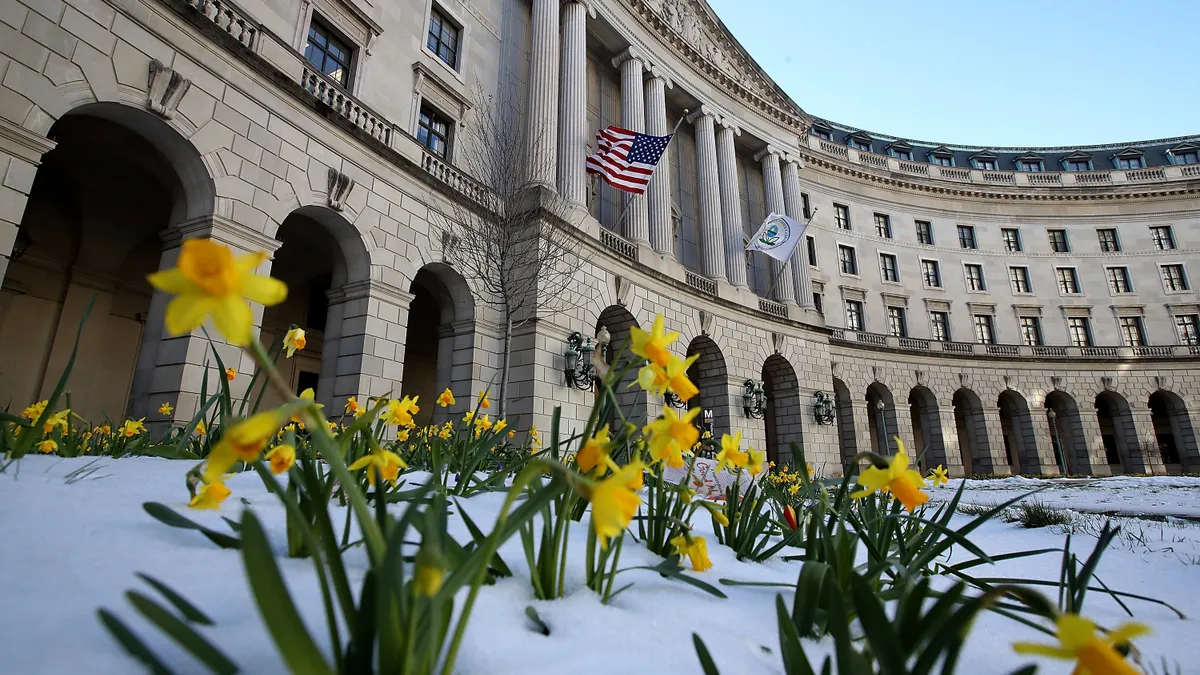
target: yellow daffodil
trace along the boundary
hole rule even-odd
[[[691,561],[693,570],[699,572],[710,569],[713,565],[707,554],[706,541],[704,537],[680,535],[670,540],[671,545],[675,547],[675,553],[687,558]]]
[[[411,425],[413,416],[419,412],[419,407],[417,404],[419,397],[412,397],[406,396],[399,400],[393,399],[389,401],[388,405],[383,418],[387,423],[403,427],[407,427]]]
[[[448,427],[441,427],[437,433],[438,437],[444,440],[449,439],[453,432],[453,429]]]
[[[665,367],[650,363],[639,369],[637,383],[643,390],[652,392],[659,396],[663,395],[668,389],[675,393],[682,401],[688,401],[700,392],[687,376],[687,371],[700,355],[694,355],[683,360],[671,354]]]
[[[347,400],[343,411],[347,414],[351,414],[357,417],[360,406],[355,396],[350,396]]]
[[[21,416],[31,421],[36,421],[44,411],[48,404],[47,399],[33,404],[24,409]]]
[[[169,402],[165,402],[158,407],[158,411],[161,415],[169,417],[173,412],[173,408]]]
[[[136,420],[129,419],[124,422],[120,430],[123,435],[127,438],[130,438],[146,431],[146,427],[144,425],[144,418]]]
[[[112,431],[110,425],[106,423],[97,429],[96,433],[104,435],[111,435]]]
[[[477,435],[492,428],[492,423],[489,415],[485,414],[484,415],[475,417],[473,421]]]
[[[665,461],[668,467],[679,468],[684,467],[683,452],[691,449],[700,434],[693,421],[701,412],[701,408],[692,408],[680,418],[670,406],[664,408],[662,417],[650,422],[642,431],[647,438],[650,457],[655,462]]]
[[[612,445],[609,433],[609,426],[605,424],[591,439],[587,440],[576,456],[576,462],[579,470],[585,473],[590,473],[597,469],[603,469],[606,465],[605,461],[608,457]]]
[[[909,468],[910,461],[902,441],[897,436],[898,452],[890,461],[888,468],[884,469],[872,466],[864,470],[857,478],[857,482],[863,489],[850,495],[856,499],[864,497],[878,490],[884,492],[891,491],[910,513],[929,500],[929,495],[919,490],[924,484],[924,480],[920,473]]]
[[[496,422],[492,429],[493,433],[500,434],[507,427],[507,423],[505,419],[501,419],[496,421]]]
[[[148,279],[152,286],[175,296],[166,307],[165,326],[171,335],[181,335],[199,328],[211,313],[217,328],[230,343],[240,346],[250,343],[253,325],[252,313],[247,300],[271,307],[286,299],[287,287],[282,281],[257,275],[253,271],[268,257],[264,251],[237,256],[227,247],[210,239],[188,239],[183,242],[176,267],[149,275]]]
[[[929,479],[935,487],[941,485],[948,483],[948,471],[940,464],[932,470]]]
[[[634,325],[630,330],[632,343],[630,348],[633,353],[646,359],[651,363],[665,369],[672,358],[667,348],[678,339],[680,333],[674,332],[666,333],[664,329],[664,320],[662,315],[657,315],[654,321],[650,333]]]
[[[711,513],[714,520],[719,524],[724,527],[728,526],[730,522],[726,514],[722,511],[712,511]]]
[[[409,440],[410,432],[408,428],[402,428],[397,435],[397,441],[405,442]]]
[[[515,430],[510,430],[507,434],[507,438],[511,439],[515,438],[516,432],[515,434]]]
[[[236,369],[230,367],[225,370],[225,374],[226,380],[231,382],[235,380],[237,373]]]
[[[56,427],[60,427],[64,431],[68,430],[69,422],[70,409],[53,413],[48,417],[43,424],[43,430],[45,434],[51,434]]]
[[[400,468],[408,469],[408,465],[396,454],[387,450],[377,449],[364,456],[349,466],[349,470],[355,471],[365,468],[367,469],[368,482],[371,486],[375,486],[377,474],[396,486]]]
[[[456,401],[450,389],[446,388],[438,397],[436,402],[439,406],[444,408],[450,406],[455,405]]]
[[[641,504],[641,499],[637,492],[642,479],[643,466],[639,461],[621,468],[607,478],[596,483],[591,495],[593,528],[601,544],[602,549],[607,550],[609,538],[622,536]]]
[[[540,440],[540,435],[535,424],[530,428],[529,435],[532,443],[531,444],[533,448],[540,448],[542,444]]]
[[[1097,635],[1097,628],[1093,622],[1076,614],[1063,614],[1056,621],[1058,645],[1021,642],[1013,643],[1014,650],[1023,654],[1033,654],[1076,661],[1075,675],[1138,675],[1139,671],[1126,661],[1116,647],[1128,644],[1131,639],[1149,633],[1150,629],[1142,624],[1132,623],[1123,624],[1103,637]]]
[[[274,474],[281,474],[287,472],[295,462],[296,452],[293,446],[286,444],[281,444],[271,449],[265,456],[269,461],[270,469]]]
[[[231,494],[231,490],[220,480],[216,480],[202,485],[197,491],[189,503],[190,508],[203,509],[218,509],[221,503]]]
[[[306,345],[306,338],[305,331],[298,327],[293,327],[288,330],[284,337],[283,344],[287,358],[291,358],[295,351],[304,349]]]
[[[489,398],[489,393],[485,391],[481,391],[479,395],[480,397],[479,405],[479,409],[489,409],[491,404]]]
[[[815,477],[815,471],[813,466],[810,461],[807,465],[807,472],[810,479]]]
[[[42,441],[38,444],[38,448],[42,453],[47,454],[56,451],[58,447],[56,442],[50,438]]]
[[[277,409],[257,414],[245,420],[232,425],[213,448],[205,464],[204,481],[210,483],[222,476],[239,460],[249,463],[257,460],[260,453],[286,419]]]
[[[716,473],[731,467],[739,469],[744,468],[750,459],[748,453],[741,451],[740,446],[743,432],[739,431],[732,437],[724,433],[721,440],[721,449],[716,456],[717,464]]]
[[[442,587],[446,571],[437,559],[438,556],[422,547],[418,552],[415,561],[413,576],[413,585],[420,596],[431,597],[437,593]]]
[[[763,471],[765,460],[766,462],[766,454],[765,450],[756,450],[748,447],[746,469],[750,476],[756,476]]]

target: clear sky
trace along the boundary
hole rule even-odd
[[[950,144],[1005,146],[1049,146],[1111,143],[1200,134],[1200,0],[707,0],[728,28],[773,80],[810,114],[879,133]]]

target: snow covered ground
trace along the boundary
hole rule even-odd
[[[148,458],[100,460],[89,476],[69,481],[67,476],[92,460],[27,457],[0,478],[0,672],[26,675],[75,672],[101,674],[139,672],[139,666],[110,639],[95,617],[100,606],[117,612],[179,673],[204,672],[192,659],[138,618],[121,594],[128,588],[146,589],[133,573],[143,571],[179,590],[217,622],[203,632],[249,674],[282,673],[283,667],[251,601],[238,552],[219,549],[198,533],[166,527],[141,510],[144,501],[161,501],[214,528],[227,529],[220,516],[236,519],[246,500],[264,522],[280,556],[280,565],[315,637],[324,638],[321,604],[310,561],[285,558],[284,512],[254,474],[241,474],[228,481],[234,493],[218,513],[186,510],[184,476],[188,463]],[[460,673],[699,673],[690,633],[701,634],[723,674],[781,673],[772,588],[722,587],[730,597],[723,600],[646,571],[626,572],[619,579],[637,584],[605,607],[582,584],[585,532],[583,524],[573,532],[567,599],[533,602],[518,538],[511,539],[500,551],[516,575],[482,591],[457,666]],[[1146,545],[1124,538],[1105,556],[1098,575],[1113,588],[1166,599],[1190,617],[1200,616],[1200,528],[1190,524],[1152,523],[1168,546]],[[1078,480],[1041,494],[1038,499],[1049,504],[1176,513],[1200,512],[1196,479],[1122,478],[1084,484]],[[1012,652],[1011,641],[1046,637],[997,615],[983,615],[960,663],[959,673],[1007,673],[1031,661]],[[1161,606],[1132,602],[1137,619],[1151,625],[1156,633],[1137,642],[1150,662],[1181,663],[1183,672],[1195,672],[1190,656],[1199,642],[1196,621],[1180,619]],[[798,565],[777,560],[763,564],[741,563],[709,537],[714,568],[698,576],[714,583],[719,578],[794,583]],[[1061,546],[1064,534],[992,521],[971,538],[989,553]],[[1056,579],[1060,560],[1052,555],[997,565],[992,575]],[[969,501],[996,502],[1034,482],[1021,479],[969,483]],[[1092,594],[1085,613],[1107,626],[1127,619],[1114,602]],[[488,494],[464,502],[464,507],[481,526],[491,521],[503,495]],[[621,566],[657,563],[657,557],[628,541]],[[534,630],[523,613],[532,604],[552,631],[548,637]],[[1072,546],[1086,556],[1095,539],[1077,533]],[[1069,673],[1067,663],[1042,661],[1042,673]],[[813,655],[825,652],[823,644],[805,643]],[[701,535],[710,529],[706,518],[696,518]],[[935,490],[937,498],[950,498],[950,486]],[[364,561],[351,555],[349,563],[361,570]],[[465,528],[455,527],[454,535],[466,539]]]
[[[1068,508],[1082,512],[1138,516],[1142,515],[1173,516],[1200,519],[1200,477],[1170,476],[1135,477],[1115,476],[1106,478],[1071,478],[1039,479],[1020,477],[983,480],[967,480],[968,485],[962,503],[997,504],[1016,496],[1041,488],[1046,488],[1031,499],[1054,508]],[[954,479],[934,493],[936,498],[950,498],[963,479]]]

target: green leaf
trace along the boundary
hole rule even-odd
[[[798,632],[787,611],[782,595],[776,595],[776,611],[782,657],[785,671],[789,675],[813,675],[813,671],[801,644]]]
[[[693,643],[703,670],[705,675],[721,675],[704,643],[697,633],[693,633]]]
[[[155,675],[173,675],[172,671],[119,619],[107,610],[102,608],[97,611],[100,621],[112,636],[122,647],[129,654],[141,662]]]
[[[152,502],[145,502],[142,507],[150,515],[161,522],[169,526],[184,529],[192,529],[202,533],[221,548],[232,549],[241,549],[241,541],[235,537],[209,529],[181,515],[169,507],[160,503]]]
[[[857,613],[865,635],[878,662],[880,675],[906,675],[905,663],[906,656],[893,627],[888,621],[882,602],[865,579],[853,572],[850,578],[854,609]]]
[[[540,632],[545,636],[549,636],[551,633],[549,626],[541,619],[536,610],[532,605],[525,607],[525,614]]]
[[[142,572],[137,572],[136,575],[154,588],[170,602],[189,621],[206,625],[214,625],[213,621],[182,596],[165,584]]]
[[[240,669],[226,656],[192,628],[150,598],[130,589],[125,595],[130,602],[143,616],[218,675],[235,675]]]

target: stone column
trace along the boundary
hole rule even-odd
[[[664,153],[650,181],[647,192],[649,240],[655,252],[674,258],[674,242],[671,191],[671,168],[668,155]],[[672,87],[672,82],[656,68],[650,68],[650,76],[645,83],[646,125],[646,133],[658,136],[666,135],[670,130],[666,116],[665,90]]]
[[[726,278],[721,217],[721,205],[715,133],[715,119],[711,111],[702,107],[687,118],[695,127],[697,149],[699,193],[699,217],[701,241],[701,273],[710,278]]]
[[[562,26],[561,85],[559,90],[558,165],[558,188],[560,196],[570,203],[587,206],[587,182],[585,166],[588,139],[587,122],[586,45],[586,20],[589,6],[579,0],[564,0],[562,4]]]
[[[802,307],[813,307],[813,294],[809,263],[807,255],[807,234],[796,248],[790,260],[792,280],[797,304]],[[784,202],[787,215],[798,222],[805,223],[806,219],[804,212],[799,175],[800,164],[798,159],[785,159],[782,170]]]
[[[1011,475],[1012,471],[1004,447],[1003,428],[998,407],[985,405],[982,414],[984,430],[983,436],[986,440],[986,447],[979,448],[979,454],[985,456],[977,458],[981,461],[986,461],[990,463],[990,472],[999,475]]]
[[[1038,463],[1040,464],[1042,473],[1048,475],[1062,475],[1064,471],[1060,469],[1059,458],[1055,451],[1053,432],[1051,425],[1046,414],[1046,409],[1040,406],[1035,407],[1030,406],[1030,422],[1032,427]],[[1064,459],[1067,449],[1063,447]]]
[[[612,60],[613,65],[620,68],[622,88],[622,126],[630,131],[645,133],[646,127],[644,96],[644,63],[640,54],[632,48],[628,48]],[[649,243],[648,201],[646,195],[638,195],[622,191],[625,212],[624,217],[624,233],[626,238],[636,243]]]
[[[319,400],[336,413],[341,410],[349,396],[356,396],[361,404],[365,404],[368,397],[390,394],[397,398],[402,390],[408,312],[413,296],[407,292],[380,281],[364,280],[351,282],[328,292],[329,306],[324,336],[325,344],[317,392]]]
[[[872,444],[871,424],[872,417],[875,413],[874,409],[869,406],[866,400],[861,400],[861,397],[855,397],[851,404],[853,420],[853,425],[857,446],[854,450],[855,454],[864,450],[869,450],[873,452],[878,452],[878,443]],[[867,465],[864,461],[859,461],[859,471]],[[848,463],[850,458],[843,456],[843,464]]]
[[[1079,418],[1083,433],[1079,443],[1075,444],[1064,438],[1064,444],[1072,445],[1077,455],[1080,453],[1079,445],[1083,446],[1082,451],[1086,453],[1091,475],[1111,475],[1111,469],[1108,463],[1102,435],[1095,405],[1093,400],[1084,399],[1077,402]]]
[[[1134,429],[1126,437],[1134,436],[1137,440],[1137,447],[1130,449],[1131,456],[1136,457],[1138,461],[1142,462],[1146,472],[1150,474],[1166,474],[1167,470],[1158,447],[1153,421],[1152,410],[1148,407],[1140,406],[1130,402],[1130,416]],[[1113,423],[1119,424],[1118,420]]]
[[[768,213],[785,214],[784,191],[780,165],[780,153],[776,148],[769,146],[756,155],[756,159],[761,162],[764,185],[766,208]],[[772,259],[774,293],[775,299],[781,302],[795,302],[794,286],[787,268],[789,262]]]
[[[559,21],[561,0],[532,0],[528,122],[526,129],[527,149],[526,165],[527,179],[530,184],[543,186],[556,191],[556,174],[558,127],[559,49]]]
[[[943,444],[945,449],[947,470],[952,477],[959,477],[966,475],[957,430],[957,424],[952,401],[938,401],[938,420],[942,430]]]
[[[734,137],[741,133],[738,127],[723,121],[717,132],[717,155],[723,225],[726,271],[729,282],[734,286],[747,287],[746,259],[736,154],[734,144]]]

